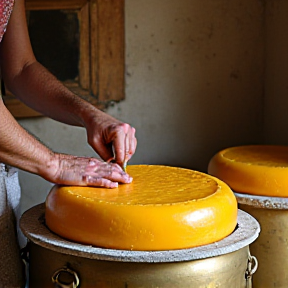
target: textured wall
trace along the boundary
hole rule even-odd
[[[270,144],[275,144],[288,145],[288,135],[287,131],[288,123],[288,39],[287,35],[288,19],[288,1],[282,0],[271,0],[267,1],[266,18],[266,33],[265,37],[266,41],[265,45],[266,49],[266,66],[265,89],[265,141]]]
[[[203,1],[189,0],[126,0],[126,100],[107,110],[110,114],[132,124],[137,129],[138,149],[130,163],[164,164],[185,167],[205,171],[209,160],[216,151],[228,146],[262,142],[263,125],[264,49],[264,14],[262,0],[207,0]],[[44,118],[19,121],[24,126],[54,150],[81,155],[95,155],[85,142],[85,134],[83,130],[66,126]],[[20,178],[23,191],[23,210],[44,200],[50,185],[39,177],[22,172]]]

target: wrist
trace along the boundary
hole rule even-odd
[[[55,152],[51,151],[48,156],[39,174],[42,177],[48,181],[54,183],[56,182],[56,176],[59,170],[60,162],[60,154]]]
[[[98,124],[99,114],[104,113],[89,103],[86,103],[89,105],[83,105],[80,110],[79,116],[82,122],[82,126],[88,130],[91,124],[91,123],[95,123],[95,118]]]

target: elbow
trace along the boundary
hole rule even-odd
[[[14,94],[18,94],[16,93],[18,85],[18,84],[24,82],[20,79],[24,79],[26,78],[26,74],[30,69],[37,61],[33,59],[28,61],[23,61],[23,63],[13,66],[15,65],[9,65],[4,62],[1,66],[2,79],[3,79],[6,88]]]

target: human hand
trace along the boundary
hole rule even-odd
[[[137,140],[135,136],[135,129],[128,124],[122,122],[103,112],[99,110],[93,116],[89,118],[89,121],[86,121],[85,125],[87,132],[88,142],[91,146],[103,160],[109,162],[113,160],[123,168],[125,163],[132,157],[135,152],[137,144]]]
[[[52,182],[58,184],[81,186],[98,186],[108,188],[113,188],[118,187],[118,183],[131,183],[132,179],[129,175],[124,172],[118,164],[114,163],[107,163],[102,161],[95,158],[84,157],[70,156],[72,155],[55,154],[55,159],[50,166],[50,171],[49,172],[52,178],[53,179],[46,179]]]

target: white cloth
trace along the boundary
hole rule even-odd
[[[20,209],[19,205],[20,205],[21,192],[18,177],[18,171],[16,168],[10,167],[0,163],[0,288],[17,288],[24,287],[24,267],[20,255],[18,237],[22,238],[24,236],[20,233],[19,225]]]

